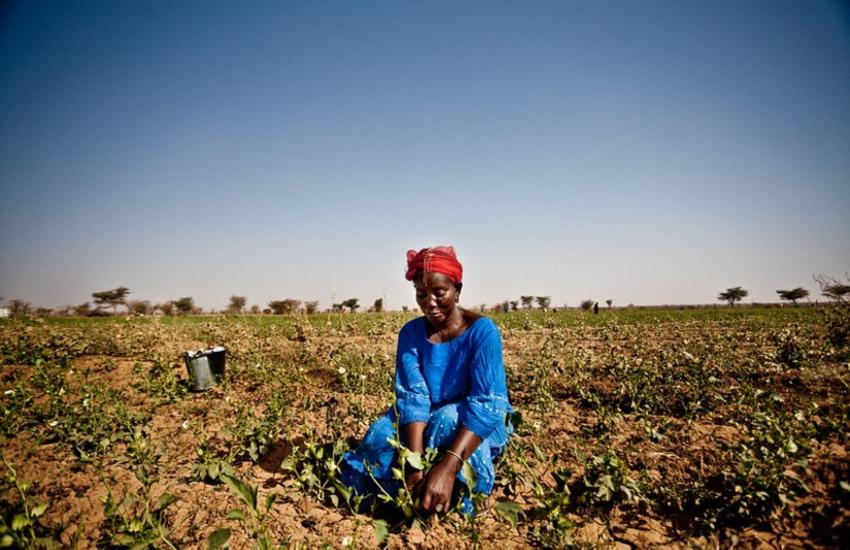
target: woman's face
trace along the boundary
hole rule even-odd
[[[452,314],[459,300],[460,290],[460,285],[456,285],[445,274],[432,272],[425,277],[420,276],[415,278],[414,282],[417,303],[428,321],[435,325],[442,325]]]

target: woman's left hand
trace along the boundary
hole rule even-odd
[[[447,461],[446,456],[428,471],[422,483],[419,484],[420,510],[428,512],[434,511],[443,512],[448,510],[450,503],[457,470],[457,464],[450,455]]]

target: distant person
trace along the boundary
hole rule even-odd
[[[495,478],[493,460],[505,447],[512,428],[507,419],[512,409],[509,403],[499,329],[490,319],[458,306],[462,283],[462,267],[451,245],[408,251],[406,279],[414,283],[417,303],[424,315],[405,324],[398,337],[394,388],[396,404],[370,426],[359,448],[344,455],[341,480],[357,494],[366,496],[364,502],[371,503],[379,491],[366,466],[385,490],[394,496],[402,486],[393,476],[392,468],[398,467],[396,450],[387,440],[394,440],[398,429],[402,444],[412,451],[422,453],[427,448],[435,448],[440,453],[429,471],[414,470],[407,465],[405,485],[418,500],[420,511],[445,512],[458,503],[464,513],[473,513],[473,507],[468,495],[463,494],[465,483],[461,470],[465,462],[477,473],[476,492],[490,494]]]
[[[598,315],[599,311],[599,306],[598,302],[595,302],[593,308],[593,312]]]

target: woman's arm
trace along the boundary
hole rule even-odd
[[[426,422],[411,422],[400,427],[402,438],[402,443],[411,451],[417,453],[424,453],[424,444],[423,437],[426,426]],[[408,490],[412,490],[423,477],[423,471],[413,469],[407,473],[405,482]]]
[[[402,443],[411,451],[420,453],[424,452],[424,432],[430,413],[430,395],[422,371],[420,359],[414,341],[407,326],[400,331],[397,349],[395,378],[394,387],[396,397],[397,419]],[[410,491],[422,478],[423,473],[412,469],[406,476],[406,485]]]
[[[425,477],[425,481],[419,486],[420,508],[425,511],[447,511],[449,507],[456,475],[481,442],[481,438],[464,426],[460,426],[458,433],[449,449],[441,458],[428,472]],[[461,456],[462,460],[455,456],[450,453],[456,453]]]

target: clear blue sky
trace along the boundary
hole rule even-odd
[[[249,305],[289,297],[329,302],[355,296],[367,305],[385,293],[390,307],[416,303],[403,274],[406,249],[453,243],[466,267],[464,304],[492,303],[524,294],[551,295],[554,304],[611,299],[617,304],[707,303],[728,286],[745,286],[754,301],[774,301],[776,289],[804,286],[817,295],[812,273],[841,276],[850,269],[850,12],[847,3],[822,1],[672,1],[635,2],[142,2],[3,2],[0,16],[0,296],[46,306],[81,303],[94,291],[128,285],[132,298],[159,301],[190,295],[204,308],[223,308],[231,294],[247,295]]]

